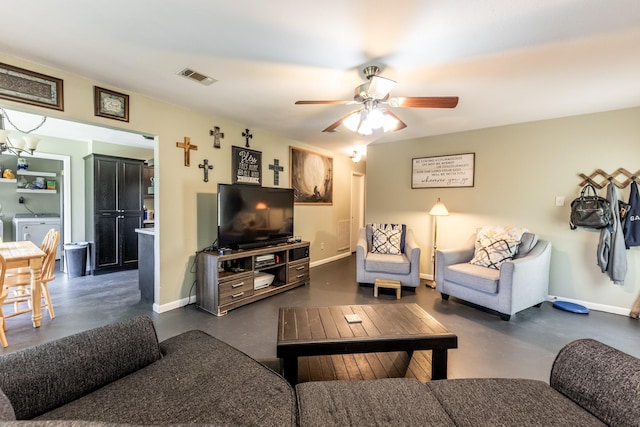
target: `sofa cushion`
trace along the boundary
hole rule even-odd
[[[188,424],[192,423],[222,425],[292,426],[296,424],[296,402],[293,388],[279,375],[240,351],[201,331],[190,331],[161,342],[163,357],[154,363],[73,402],[42,415],[39,419],[77,419],[136,424]]]
[[[370,252],[366,256],[364,264],[366,271],[373,272],[383,272],[391,274],[409,274],[411,267],[409,259],[403,254],[398,255],[384,254],[379,254]]]
[[[430,425],[447,426],[454,425],[440,405],[425,386],[415,379],[391,378],[387,379],[352,381],[326,381],[301,383],[296,386],[299,411],[299,421],[301,426],[423,426]]]
[[[571,342],[561,349],[553,363],[550,379],[551,386],[596,416],[609,425],[624,426],[640,426],[640,359],[592,339],[582,339]]]
[[[10,401],[4,393],[0,389],[0,420],[6,421],[9,420],[14,420],[16,419],[14,411]]]
[[[111,324],[76,334],[0,357],[0,388],[10,400],[17,420],[30,419],[79,398],[103,386],[126,376],[160,359],[161,354],[154,326],[150,318],[143,315],[135,318]]]
[[[480,425],[509,426],[599,426],[604,425],[601,421],[561,394],[542,381],[523,379],[497,378],[499,379],[458,379],[433,381],[425,384],[457,426],[476,426]]]
[[[444,280],[473,289],[489,293],[497,293],[500,274],[499,270],[480,266],[468,263],[461,263],[448,266],[444,271]]]

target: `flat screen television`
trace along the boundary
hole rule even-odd
[[[294,195],[292,189],[264,187],[254,185],[236,184],[218,184],[218,248],[244,249],[271,245],[285,242],[293,236]]]

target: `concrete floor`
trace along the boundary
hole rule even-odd
[[[580,338],[594,338],[640,358],[639,321],[628,317],[594,311],[586,315],[573,314],[554,309],[550,303],[544,303],[541,308],[531,308],[517,314],[508,322],[502,321],[498,316],[470,306],[454,298],[443,302],[439,293],[423,285],[414,292],[403,289],[401,300],[396,300],[392,290],[383,290],[379,298],[373,298],[373,287],[359,286],[355,281],[355,255],[311,269],[311,284],[237,309],[222,317],[216,317],[191,305],[160,314],[154,313],[150,305],[141,303],[137,283],[137,270],[110,274],[69,279],[60,271],[50,285],[56,316],[52,321],[44,311],[41,328],[33,329],[29,314],[7,319],[9,345],[1,354],[11,352],[135,315],[149,315],[155,323],[160,341],[190,329],[201,329],[240,349],[249,355],[269,365],[276,364],[276,341],[278,307],[304,305],[322,306],[346,304],[417,303],[458,336],[459,348],[449,351],[448,378],[483,377],[520,377],[548,381],[552,363],[559,349],[570,341]]]

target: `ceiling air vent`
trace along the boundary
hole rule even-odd
[[[204,75],[188,68],[185,68],[180,71],[177,74],[207,86],[208,86],[218,81],[213,78]]]

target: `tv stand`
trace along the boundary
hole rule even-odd
[[[196,289],[197,307],[218,316],[225,315],[230,310],[306,284],[310,283],[309,266],[309,242],[279,244],[255,249],[234,250],[230,253],[222,254],[215,252],[202,252],[197,255],[196,266]],[[273,281],[270,285],[259,289],[255,289],[254,282],[257,273],[266,273],[274,276]]]

